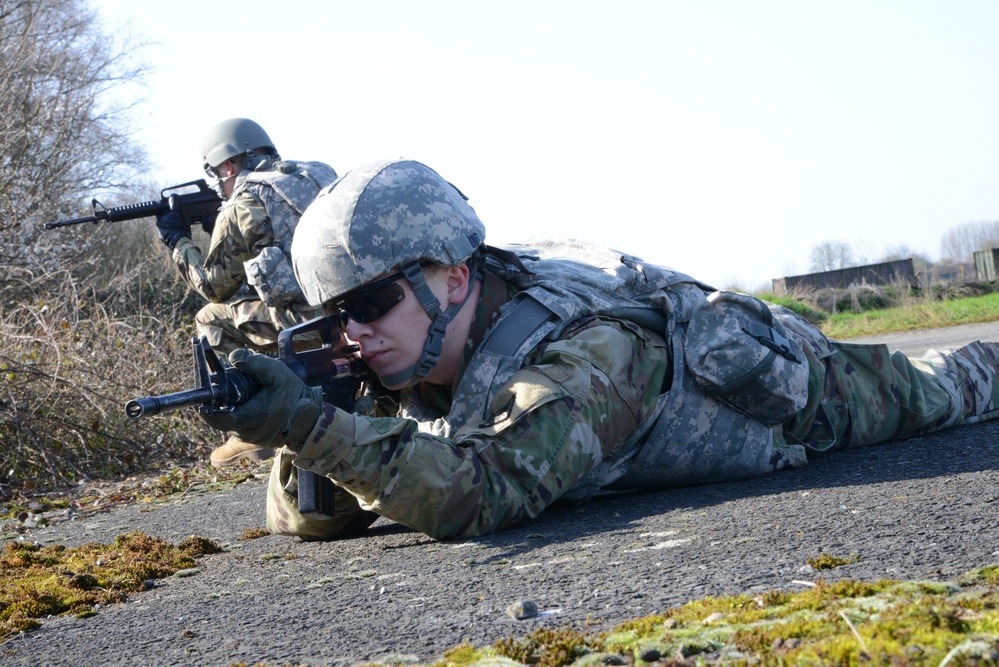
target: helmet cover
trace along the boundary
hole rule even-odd
[[[451,267],[458,266],[471,257],[485,239],[485,227],[460,191],[424,164],[410,160],[396,159],[365,164],[348,173],[323,190],[302,216],[295,233],[291,251],[296,276],[310,305],[319,306],[404,264],[424,260]]]

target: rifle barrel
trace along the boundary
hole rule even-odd
[[[71,225],[87,223],[97,223],[98,219],[96,216],[89,216],[78,218],[44,223],[44,229],[51,229]]]
[[[129,418],[136,419],[146,416],[152,416],[162,412],[174,410],[192,405],[210,404],[214,398],[212,388],[201,388],[187,390],[159,396],[150,396],[129,400],[125,405],[125,411]]]

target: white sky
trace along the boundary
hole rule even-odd
[[[885,250],[903,244],[936,260],[943,233],[966,222],[999,219],[999,3],[992,0],[727,0],[571,1],[379,0],[139,2],[132,0],[90,0],[113,30],[127,23],[132,33],[152,43],[144,58],[156,67],[137,112],[160,187],[200,177],[200,143],[207,130],[226,117],[245,116],[263,124],[285,158],[323,160],[343,173],[360,162],[402,156],[426,163],[463,190],[487,226],[489,242],[500,243],[546,231],[600,243],[682,271],[718,287],[757,289],[777,277],[807,272],[810,249],[825,241],[846,241],[875,262]]]

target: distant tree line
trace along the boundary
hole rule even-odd
[[[941,257],[959,262],[969,260],[975,251],[999,247],[999,221],[982,221],[978,222],[969,222],[949,229],[942,237],[940,248]]]
[[[973,265],[973,252],[999,247],[999,220],[963,223],[948,230],[943,234],[940,245],[941,260],[936,262],[902,244],[887,249],[879,255],[872,256],[859,250],[847,242],[840,240],[825,241],[814,246],[809,255],[809,272],[822,272],[854,267],[862,265],[912,258],[917,273],[924,273],[934,267],[945,271],[953,267],[952,274],[962,265]]]

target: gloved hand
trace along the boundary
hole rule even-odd
[[[159,237],[164,244],[172,251],[180,239],[185,237],[190,238],[190,229],[184,225],[179,212],[175,210],[170,210],[168,212],[158,215],[156,219],[156,225]]]
[[[261,386],[258,392],[245,403],[228,412],[203,415],[204,420],[214,428],[225,431],[233,431],[244,441],[266,447],[279,447],[284,444],[297,452],[315,425],[323,409],[322,388],[308,386],[281,361],[261,354],[253,353],[245,349],[237,349],[229,355],[229,362],[238,370],[244,373]]]

